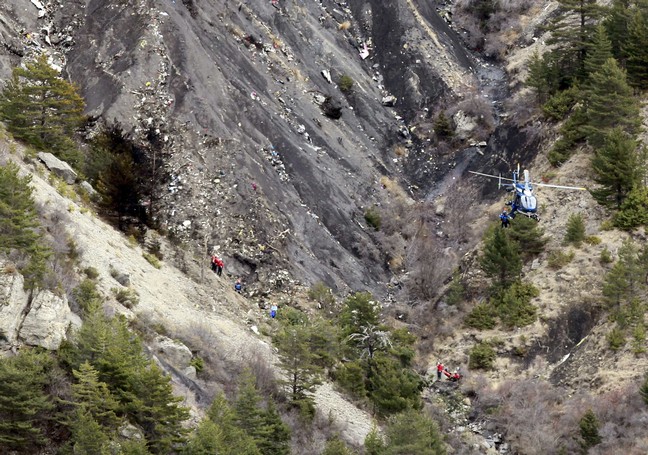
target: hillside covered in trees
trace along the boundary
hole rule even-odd
[[[196,2],[87,5],[80,1],[63,10],[56,2],[31,2],[31,13],[18,17],[16,0],[0,9],[8,51],[2,54],[0,166],[0,348],[0,452],[21,454],[261,454],[646,453],[648,408],[646,316],[648,297],[648,210],[645,91],[648,86],[648,4],[644,1],[456,1],[435,9],[418,1],[301,4],[296,1],[209,5]],[[521,160],[538,183],[587,186],[581,193],[536,186],[541,222],[518,214],[506,228],[496,218],[508,196],[494,192],[495,185],[465,172],[507,173]],[[208,270],[212,254],[226,260],[222,277]],[[437,364],[462,373],[460,381],[446,381]]]

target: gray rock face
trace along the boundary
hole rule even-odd
[[[51,350],[59,349],[61,343],[66,337],[70,325],[80,326],[80,319],[71,311],[66,298],[61,298],[48,291],[40,291],[29,306],[29,296],[23,289],[24,280],[21,274],[15,273],[4,273],[0,277],[0,344],[9,347],[21,343],[38,346]]]
[[[23,318],[23,313],[27,304],[27,296],[23,289],[24,281],[22,275],[15,273],[2,273],[0,276],[0,339],[5,343],[11,346],[16,344],[18,337],[18,331]],[[5,267],[0,262],[0,268]]]
[[[43,347],[50,350],[55,350],[59,348],[63,340],[66,339],[66,334],[74,318],[71,311],[66,298],[62,298],[55,295],[49,291],[40,291],[34,299],[20,329],[19,337],[23,340],[25,344]]]
[[[63,179],[66,183],[71,184],[75,183],[77,177],[77,173],[72,169],[70,165],[54,156],[53,154],[44,152],[39,152],[38,157],[45,165],[48,169],[59,177]]]
[[[192,354],[188,347],[181,343],[164,336],[160,336],[155,339],[153,346],[156,355],[179,370],[184,370],[189,367],[192,358]]]

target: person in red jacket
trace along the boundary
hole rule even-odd
[[[438,362],[437,365],[437,379],[440,380],[443,372],[444,371],[444,367],[442,363],[440,362]]]
[[[223,260],[217,257],[216,260],[216,272],[219,277],[220,275],[221,277],[224,265],[224,264]]]

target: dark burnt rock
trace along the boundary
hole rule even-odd
[[[340,119],[342,115],[342,107],[341,103],[337,100],[329,96],[325,100],[321,105],[323,113],[328,117],[334,119]]]

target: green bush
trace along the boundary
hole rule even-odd
[[[115,296],[116,300],[127,308],[131,309],[136,306],[139,302],[139,297],[136,291],[126,288],[116,289],[118,288],[113,288],[112,291]]]
[[[317,282],[308,290],[307,294],[309,299],[313,301],[317,302],[323,307],[331,307],[335,303],[335,299],[333,295],[332,290],[328,287],[322,282]]]
[[[531,299],[539,295],[539,290],[529,283],[516,282],[500,294],[491,298],[492,305],[494,306],[502,324],[508,328],[518,327],[522,327],[533,323],[537,319],[536,307],[530,303]]]
[[[553,269],[559,269],[571,262],[575,258],[575,253],[571,250],[566,253],[562,251],[558,250],[557,251],[553,251],[549,253],[548,260],[548,266]]]
[[[614,226],[624,230],[631,230],[639,226],[648,224],[648,188],[642,186],[635,188],[627,195],[620,208],[620,211],[615,215],[613,220]]]
[[[617,326],[615,326],[610,333],[606,337],[609,344],[610,350],[617,351],[622,348],[625,344],[625,335],[621,329]]]
[[[590,245],[597,245],[601,243],[602,241],[603,240],[599,237],[595,235],[592,235],[588,236],[584,239],[585,243],[589,244]]]
[[[469,369],[482,369],[487,370],[492,369],[496,357],[496,353],[489,342],[480,342],[471,349],[469,355]]]
[[[150,253],[144,252],[143,257],[153,266],[157,269],[160,269],[162,266],[162,264],[156,255]]]
[[[369,226],[373,227],[376,231],[380,230],[381,224],[381,217],[379,211],[374,207],[370,207],[365,210],[364,216],[365,220]]]
[[[549,99],[542,107],[544,114],[551,119],[555,121],[561,121],[566,118],[573,107],[577,99],[577,92],[575,88],[558,92]]]
[[[353,88],[354,82],[352,78],[350,76],[346,75],[342,75],[338,81],[338,85],[341,91],[344,92],[349,92]]]
[[[495,309],[487,303],[481,303],[473,308],[473,310],[465,317],[464,322],[465,325],[479,330],[486,330],[495,328],[497,323],[495,317]]]
[[[191,359],[190,363],[196,370],[196,372],[201,372],[204,368],[204,361],[201,357],[195,356]]]
[[[84,273],[89,279],[94,280],[98,278],[99,274],[98,270],[96,268],[92,267],[88,267],[83,270]]]
[[[584,221],[581,214],[571,214],[568,219],[567,226],[567,230],[564,239],[564,244],[571,244],[577,247],[585,240],[585,228]]]
[[[604,247],[600,254],[600,259],[601,263],[606,264],[612,263],[613,259],[611,253],[607,247],[608,246]]]

